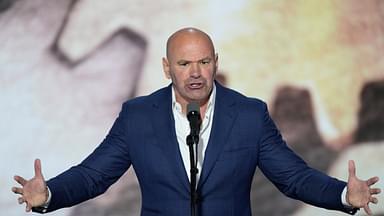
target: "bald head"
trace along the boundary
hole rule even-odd
[[[162,59],[163,69],[167,78],[172,80],[172,83],[175,94],[176,101],[181,104],[183,112],[185,113],[187,104],[193,102],[198,102],[201,107],[201,113],[204,113],[211,93],[214,85],[214,81],[218,65],[218,55],[215,53],[212,41],[208,35],[199,29],[193,28],[185,28],[177,31],[170,36],[167,42],[167,57]]]
[[[167,41],[166,52],[167,58],[170,59],[175,49],[176,49],[181,46],[183,46],[189,43],[198,41],[200,43],[204,43],[205,46],[211,50],[213,56],[215,53],[214,46],[212,41],[208,34],[196,28],[188,27],[189,28],[184,28],[177,31],[170,36]]]

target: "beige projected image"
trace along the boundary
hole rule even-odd
[[[133,97],[147,94],[169,83],[162,72],[161,59],[165,54],[165,43],[168,36],[181,27],[192,26],[201,28],[212,36],[219,56],[220,81],[227,86],[249,96],[261,98],[267,102],[272,116],[289,145],[312,166],[343,180],[347,179],[347,161],[352,159],[356,160],[358,175],[364,179],[377,174],[381,179],[377,187],[384,188],[384,170],[383,166],[384,142],[384,2],[377,0],[365,1],[363,5],[360,0],[290,0],[191,1],[85,0],[0,0],[0,119],[1,186],[0,201],[1,215],[15,216],[24,215],[24,207],[17,205],[16,196],[9,191],[14,184],[12,177],[16,174],[28,177],[33,176],[33,159],[41,158],[44,176],[48,179],[80,162],[102,141],[120,110],[122,103]],[[57,211],[49,215],[75,216],[140,215],[140,190],[132,168],[102,196],[71,208]],[[338,213],[315,208],[285,197],[257,170],[254,179],[251,197],[253,215],[344,215]],[[375,215],[384,215],[384,196],[379,195],[380,204],[370,206]]]

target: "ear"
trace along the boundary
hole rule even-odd
[[[170,66],[168,61],[167,58],[163,57],[162,60],[162,64],[164,73],[167,79],[171,79],[170,70]]]
[[[218,70],[218,55],[216,52],[215,57],[215,75],[214,75],[215,77]]]
[[[218,68],[218,55],[216,52],[215,57],[215,65],[217,71]]]

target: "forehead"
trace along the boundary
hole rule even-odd
[[[212,42],[208,36],[199,32],[185,32],[174,35],[170,38],[167,49],[168,58],[175,58],[179,59],[182,58],[190,60],[197,60],[208,57],[214,57],[214,48]]]

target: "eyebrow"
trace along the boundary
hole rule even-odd
[[[200,62],[208,60],[210,61],[213,59],[210,57],[205,57],[196,61],[186,60],[182,59],[176,62],[179,64],[187,63],[196,62]]]

